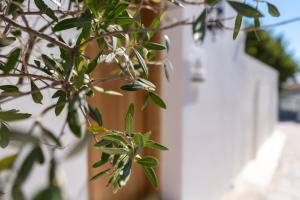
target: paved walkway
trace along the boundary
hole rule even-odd
[[[286,136],[286,141],[282,156],[279,162],[278,168],[275,173],[272,181],[268,191],[267,198],[269,200],[300,200],[300,124],[292,123],[282,123],[278,125],[278,129],[282,131]]]
[[[236,183],[235,187],[224,196],[223,200],[300,200],[300,124],[288,122],[286,123],[279,123],[276,128],[278,133],[282,135],[281,139],[274,137],[275,142],[271,141],[274,145],[270,144],[268,148],[270,153],[263,155],[261,160],[253,162],[254,168],[247,171],[246,176],[244,176]],[[262,181],[263,185],[260,181],[255,181],[255,178],[259,179],[264,173],[263,172],[270,173],[270,178],[264,178],[268,181]],[[274,158],[269,160],[269,156]],[[270,162],[274,163],[268,166]],[[247,179],[247,173],[250,174]]]

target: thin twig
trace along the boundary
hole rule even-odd
[[[69,50],[73,49],[72,48],[62,42],[59,41],[53,38],[48,35],[42,33],[35,30],[21,25],[10,19],[4,15],[0,15],[0,19],[1,19],[9,24],[22,30],[28,33],[36,36],[43,39],[64,49],[69,51]]]

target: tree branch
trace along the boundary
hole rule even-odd
[[[12,20],[8,18],[4,15],[0,15],[0,19],[1,19],[6,22],[10,25],[18,28],[28,33],[36,36],[43,39],[48,41],[49,42],[58,46],[66,50],[69,50],[69,52],[72,48],[65,44],[47,35],[37,31],[21,25]]]

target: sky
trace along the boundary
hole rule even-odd
[[[291,19],[296,17],[300,17],[300,0],[269,0],[269,2],[273,4],[277,7],[281,14],[281,16],[277,18],[272,17],[267,14],[267,7],[265,6],[261,6],[261,10],[265,13],[266,13],[264,18],[262,22],[262,25],[266,25],[275,23]],[[296,59],[300,62],[300,19],[299,21],[284,25],[273,28],[270,30],[274,31],[273,34],[277,35],[281,34],[284,36],[285,40],[287,43],[288,51],[292,52]]]

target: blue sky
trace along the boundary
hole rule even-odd
[[[281,14],[281,16],[277,18],[272,17],[267,14],[265,16],[262,22],[263,25],[271,24],[297,17],[300,17],[300,0],[269,0],[270,3],[272,3],[277,6]],[[276,34],[280,34],[284,35],[285,41],[287,42],[288,50],[293,53],[293,54],[297,59],[300,63],[300,21],[276,27],[270,30],[274,31],[275,36]],[[261,10],[265,13],[267,12],[267,7],[265,6],[261,6]]]

